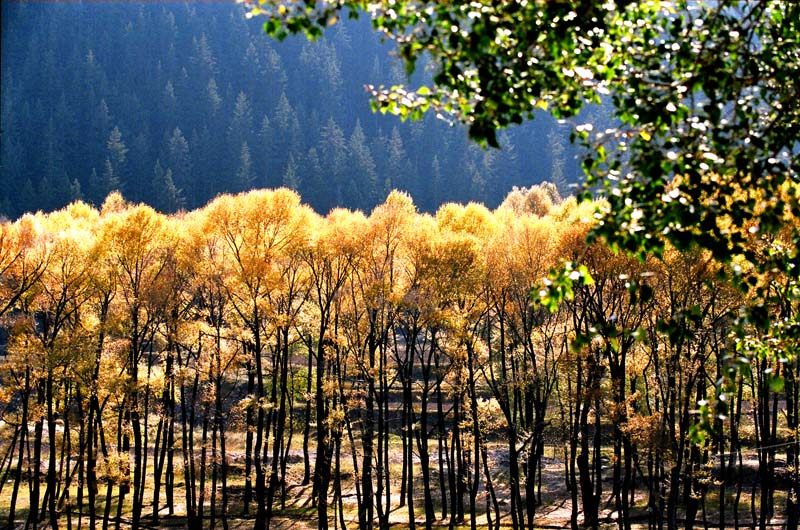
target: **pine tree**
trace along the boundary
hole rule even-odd
[[[267,101],[274,101],[278,99],[280,95],[285,92],[288,82],[288,77],[283,66],[281,56],[275,49],[267,44],[268,40],[264,39],[259,41],[263,43],[263,49],[261,53],[261,63],[264,68],[264,74],[266,77],[266,81],[263,87],[260,87]]]
[[[569,184],[566,178],[564,153],[565,149],[563,135],[561,135],[558,127],[554,127],[547,133],[547,143],[550,159],[550,174],[548,180],[556,186],[560,194],[565,197],[570,194]]]
[[[378,198],[375,193],[378,179],[376,163],[373,158],[359,120],[357,121],[348,143],[349,154],[350,160],[348,164],[350,171],[348,178],[356,183],[355,189],[356,195],[350,198],[355,206],[367,211],[375,205]]]
[[[120,180],[118,175],[114,169],[113,165],[110,159],[106,158],[103,168],[103,172],[98,182],[98,185],[95,191],[95,199],[98,205],[113,191],[118,191],[120,187]]]
[[[107,151],[107,158],[113,166],[114,172],[117,176],[124,174],[124,171],[127,160],[128,149],[122,139],[122,135],[118,127],[116,125],[112,130],[106,143]]]
[[[319,147],[323,157],[323,162],[330,172],[334,182],[340,183],[345,168],[347,153],[347,144],[343,132],[334,119],[330,117],[327,124],[321,129]]]
[[[497,154],[495,166],[496,170],[496,181],[497,191],[503,193],[507,193],[515,184],[519,184],[522,179],[520,172],[519,156],[515,141],[507,131],[502,131],[497,137],[502,148]]]
[[[127,173],[127,157],[128,149],[123,141],[122,134],[118,126],[114,126],[109,135],[106,145],[106,154],[101,177],[99,181],[99,186],[93,190],[94,199],[99,202],[103,200],[111,191],[120,190],[124,184]]]
[[[497,165],[498,151],[493,149],[488,150],[483,150],[480,154],[480,164],[478,167],[483,179],[484,185],[484,189],[481,195],[473,197],[473,200],[484,203],[490,207],[496,207],[502,200],[506,192],[499,184],[499,175],[497,169]]]
[[[291,119],[294,114],[294,110],[291,105],[284,91],[280,96],[274,112],[274,121],[279,132],[284,133],[288,132],[291,123]]]
[[[228,143],[232,159],[235,160],[239,158],[244,143],[250,144],[252,139],[253,117],[251,104],[247,96],[244,92],[240,92],[237,97],[231,121],[228,130]]]
[[[407,183],[413,180],[412,169],[398,127],[394,126],[391,132],[388,144],[388,153],[384,175],[384,187],[383,192],[388,195],[391,190],[400,187],[407,187]]]
[[[217,84],[213,76],[209,81],[206,90],[207,101],[209,106],[210,112],[213,118],[219,110],[222,104],[222,99],[219,94]]]
[[[238,168],[236,172],[235,185],[238,191],[244,191],[252,189],[254,183],[256,179],[253,169],[249,146],[248,146],[247,142],[243,142],[241,146]]]
[[[430,175],[430,188],[427,194],[425,194],[428,198],[428,203],[424,206],[431,211],[435,210],[438,205],[444,202],[442,194],[443,188],[443,177],[438,155],[435,154],[431,162]]]
[[[298,116],[299,110],[293,114],[290,121],[288,136],[288,144],[286,147],[285,153],[294,153],[296,154],[302,152],[306,145],[304,131],[300,125],[300,121]]]
[[[309,80],[306,84],[306,98],[311,96],[320,109],[327,111],[338,108],[340,104],[343,84],[340,61],[337,55],[335,46],[326,39],[322,39],[318,41],[304,43],[300,56],[300,60],[304,69],[309,72]]]
[[[172,213],[184,207],[186,202],[181,190],[174,184],[172,168],[168,168],[165,172],[159,161],[157,159],[153,172],[152,187],[155,194],[154,208],[166,213]]]
[[[97,171],[94,166],[88,179],[89,198],[92,203],[97,204],[101,204],[103,198],[99,198],[101,195],[101,188],[102,186],[100,178]]]
[[[180,188],[191,185],[191,178],[192,164],[189,144],[181,132],[180,128],[176,127],[173,131],[172,135],[168,141],[167,147],[168,159],[168,167],[172,169],[175,184]],[[193,205],[197,197],[191,197]]]
[[[191,58],[192,62],[200,68],[200,72],[205,76],[213,76],[216,72],[216,61],[213,55],[212,51],[205,33],[202,33],[200,39],[193,38],[193,48],[194,52]]]
[[[297,165],[295,162],[294,156],[290,153],[286,168],[284,172],[282,186],[299,192],[300,186],[300,178]]]
[[[240,62],[243,77],[242,84],[246,90],[253,91],[259,90],[260,86],[262,86],[267,79],[265,75],[265,69],[262,63],[262,56],[257,50],[254,42],[250,42],[246,49],[243,57]]]
[[[72,190],[72,184],[67,174],[62,171],[56,173],[51,177],[47,175],[40,181],[39,190],[40,197],[44,198],[43,208],[49,211],[53,211],[62,208],[70,202]]]
[[[301,173],[304,177],[301,186],[302,193],[311,206],[320,213],[324,213],[330,210],[334,203],[334,197],[329,185],[326,181],[318,151],[314,146],[308,150],[307,156],[301,162]]]
[[[278,183],[274,181],[276,176],[279,175],[279,166],[277,164],[278,153],[275,148],[275,137],[271,123],[266,113],[262,119],[258,134],[257,165],[265,176],[264,182],[267,187],[273,187]]]
[[[173,182],[171,169],[167,169],[166,174],[165,172],[162,188],[163,199],[166,212],[171,213],[177,211],[185,206],[185,200],[181,190]]]
[[[36,188],[37,195],[42,198],[40,201],[40,209],[47,211],[51,211],[56,208],[56,200],[54,196],[54,190],[49,177],[46,173],[40,179]]]
[[[83,195],[80,183],[77,178],[72,180],[70,187],[70,202],[74,202],[76,201],[83,200]]]
[[[156,158],[156,164],[153,168],[153,179],[149,186],[153,191],[153,197],[151,201],[149,201],[155,209],[163,212],[166,211],[164,204],[164,197],[163,193],[164,179],[165,174],[164,169],[161,165],[161,160]]]
[[[469,195],[467,199],[478,202],[484,195],[486,191],[486,181],[485,177],[482,173],[481,169],[472,159],[468,159],[465,166],[465,175],[469,180],[470,185],[469,190]]]

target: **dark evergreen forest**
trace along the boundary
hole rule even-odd
[[[434,211],[441,203],[475,201],[496,207],[513,186],[528,186],[545,180],[556,181],[563,194],[580,173],[566,127],[546,115],[501,134],[502,150],[483,150],[469,141],[464,128],[431,115],[419,122],[406,123],[372,112],[364,84],[407,84],[403,65],[364,21],[341,23],[316,43],[297,37],[279,43],[263,35],[260,21],[246,20],[241,6],[224,3],[190,3],[2,2],[2,156],[0,160],[0,214],[12,219],[29,210],[53,211],[78,198],[99,205],[111,190],[120,190],[128,200],[145,202],[164,212],[198,207],[220,193],[283,186],[298,190],[304,201],[323,213],[336,206],[369,210],[396,188],[411,193],[421,210]],[[419,76],[430,75],[423,64]]]

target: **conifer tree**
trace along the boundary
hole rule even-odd
[[[278,164],[278,159],[279,153],[276,149],[276,137],[270,120],[265,113],[259,127],[257,138],[256,165],[265,177],[264,181],[267,187],[271,187],[277,184],[275,177],[280,174],[280,167]]]
[[[193,168],[189,144],[181,131],[177,126],[173,131],[167,143],[167,153],[168,167],[172,169],[173,177],[176,186],[183,189],[195,189],[190,187],[192,183],[191,179]],[[197,199],[195,196],[189,196],[191,204],[195,204]]]
[[[353,198],[356,206],[366,211],[372,207],[378,201],[374,191],[378,180],[377,167],[369,148],[366,137],[361,126],[360,120],[358,120],[348,142],[350,160],[348,164],[349,172],[349,178],[354,184],[354,192],[358,193]]]
[[[238,153],[243,142],[250,142],[253,125],[253,119],[252,106],[248,97],[244,92],[240,92],[237,97],[235,104],[231,121],[228,130],[228,137],[231,146],[235,148]]]
[[[185,201],[182,191],[174,184],[172,168],[167,168],[166,172],[161,165],[160,160],[156,160],[156,164],[153,170],[153,177],[151,185],[156,194],[155,208],[165,213],[172,213],[184,207]]]
[[[241,191],[245,191],[251,189],[256,179],[253,169],[253,166],[249,147],[246,141],[241,144],[238,168],[235,175],[237,188]]]
[[[174,86],[171,80],[168,80],[165,85],[162,93],[160,111],[162,121],[166,130],[168,130],[175,126],[177,121],[177,99]]]
[[[346,182],[345,170],[347,161],[347,143],[342,130],[331,115],[320,133],[320,139],[318,149],[321,156],[321,160],[328,173],[327,177],[330,185],[337,197],[337,203],[341,202]]]
[[[386,164],[384,167],[384,173],[382,176],[384,180],[383,193],[388,194],[393,188],[407,188],[407,183],[413,179],[412,170],[400,131],[397,126],[393,126],[388,140],[387,151],[388,149]]]
[[[569,184],[566,177],[565,170],[565,162],[564,158],[565,154],[564,140],[557,128],[549,130],[547,137],[547,143],[550,159],[550,175],[548,180],[556,185],[559,192],[563,197],[569,195]]]
[[[199,39],[195,37],[192,41],[193,49],[192,62],[198,66],[203,77],[208,77],[213,76],[216,72],[216,62],[205,32],[203,32]]]
[[[113,165],[109,158],[106,159],[103,165],[103,170],[102,174],[98,180],[94,191],[95,199],[99,204],[111,191],[118,191],[121,183],[118,175],[114,169]]]
[[[106,143],[107,151],[107,160],[109,160],[115,173],[119,176],[125,175],[128,149],[122,139],[122,135],[120,130],[116,125],[111,132]]]
[[[298,167],[295,161],[293,154],[290,153],[286,168],[284,172],[282,186],[297,191],[300,189],[300,177],[298,171]]]
[[[217,84],[213,76],[209,81],[207,86],[206,91],[207,100],[212,118],[216,115],[220,108],[222,104],[222,99],[219,94]]]

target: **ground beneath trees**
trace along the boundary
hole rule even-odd
[[[541,484],[542,503],[537,509],[536,526],[545,529],[569,528],[572,508],[564,477],[563,447],[550,445],[545,448]],[[316,510],[310,503],[311,485],[301,485],[303,474],[302,451],[292,449],[287,470],[287,501],[285,510],[277,509],[271,521],[271,528],[304,530],[318,528]],[[244,454],[234,451],[227,454],[230,467],[229,488],[232,493],[227,522],[227,530],[252,529],[253,516],[242,516],[241,496],[244,482]],[[511,528],[510,504],[507,478],[501,470],[507,468],[508,452],[498,443],[489,449],[490,469],[497,470],[494,485],[502,515],[501,523],[503,528]],[[400,504],[402,452],[398,442],[398,447],[390,449],[390,465],[392,474],[390,523],[394,529],[409,527],[408,507]],[[742,485],[739,506],[738,524],[742,527],[751,526],[751,496],[758,463],[756,453],[744,455],[742,464],[745,471],[740,477]],[[356,495],[353,485],[352,456],[343,449],[341,460],[343,485],[349,486],[342,493],[343,515],[347,528],[358,529]],[[180,495],[176,495],[173,515],[169,515],[164,507],[158,525],[152,525],[150,519],[145,517],[143,529],[177,529],[186,527],[185,508]],[[640,481],[637,485],[636,504],[632,511],[632,529],[647,528],[648,519],[646,485]],[[601,511],[602,528],[617,528],[617,516],[610,498],[611,486],[611,470],[603,483],[605,505]],[[709,489],[705,509],[705,518],[713,528],[719,526],[719,490],[716,484]],[[421,475],[419,471],[419,461],[415,459],[415,519],[418,527],[424,527],[424,520]],[[779,489],[775,496],[775,517],[768,523],[768,527],[785,528],[785,520],[782,515],[786,500],[786,492]],[[478,513],[476,522],[479,528],[486,528],[487,493],[482,487],[476,503]],[[734,523],[733,508],[737,486],[729,483],[726,488],[727,514],[725,524],[732,527]],[[14,529],[23,529],[27,506],[26,489],[23,485],[17,511],[18,523]],[[450,519],[443,519],[437,491],[433,493],[436,510],[435,527],[447,527]],[[329,512],[331,528],[340,529],[339,522],[340,515],[333,505],[331,493]],[[431,477],[433,484],[438,484],[438,461],[434,460],[436,454],[432,446]],[[8,512],[8,499],[4,490],[0,502],[0,521]],[[182,468],[176,470],[176,487],[183,491]],[[123,512],[122,528],[129,528],[130,509]],[[77,529],[79,522],[78,514],[73,512],[71,529]],[[704,527],[704,514],[701,508],[696,527]],[[88,528],[88,516],[84,515],[80,520],[81,528]],[[148,516],[152,512],[152,504],[147,504],[142,512]],[[462,526],[469,529],[468,514]],[[217,528],[223,529],[222,521],[217,517]],[[43,530],[50,527],[44,523],[38,527]],[[64,517],[63,528],[69,528]],[[145,499],[152,498],[146,491]],[[206,516],[206,529],[210,522]],[[579,512],[579,523],[583,517]]]

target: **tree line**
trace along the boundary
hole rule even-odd
[[[0,493],[8,525],[104,528],[155,526],[163,516],[185,516],[188,528],[226,528],[234,518],[252,517],[258,530],[291,511],[298,494],[312,506],[320,528],[389,528],[390,517],[403,512],[409,528],[440,525],[534,528],[548,502],[568,501],[572,528],[610,523],[627,530],[636,520],[654,528],[767,526],[773,517],[797,527],[799,359],[754,356],[751,369],[736,371],[738,392],[726,396],[728,413],[713,416],[713,431],[695,431],[697,401],[709,400],[741,347],[730,333],[731,322],[744,302],[742,292],[718,277],[716,263],[704,252],[667,249],[662,260],[640,261],[585,241],[597,205],[561,199],[553,184],[513,190],[496,211],[474,203],[444,205],[434,214],[420,213],[407,193],[393,192],[369,214],[338,208],[321,217],[288,188],[219,196],[202,208],[169,216],[111,193],[99,210],[79,201],[51,214],[29,214],[0,226],[0,317],[5,335],[1,368]],[[548,292],[548,272],[566,261],[584,263],[593,280],[575,283],[573,298],[552,310],[535,300]],[[562,493],[554,500],[542,485],[546,462],[557,462]],[[750,245],[756,253],[771,246],[754,235]],[[666,317],[681,318],[681,327],[663,327]],[[780,290],[781,276],[764,278]]]
[[[504,152],[485,152],[468,142],[466,130],[433,117],[408,125],[371,113],[363,86],[369,83],[405,83],[404,67],[363,21],[338,24],[330,34],[314,43],[298,38],[275,44],[262,36],[258,22],[245,20],[243,7],[226,3],[68,3],[48,4],[9,2],[3,4],[2,133],[0,140],[0,214],[12,219],[32,210],[52,211],[79,199],[99,206],[112,190],[121,190],[130,200],[145,202],[165,213],[200,207],[219,193],[283,186],[297,190],[319,213],[337,206],[370,210],[395,187],[413,194],[422,210],[433,212],[444,202],[476,200],[496,207],[512,185],[527,185],[547,179],[558,182],[563,191],[581,174],[564,127],[545,115],[536,123],[514,129],[503,136]]]

